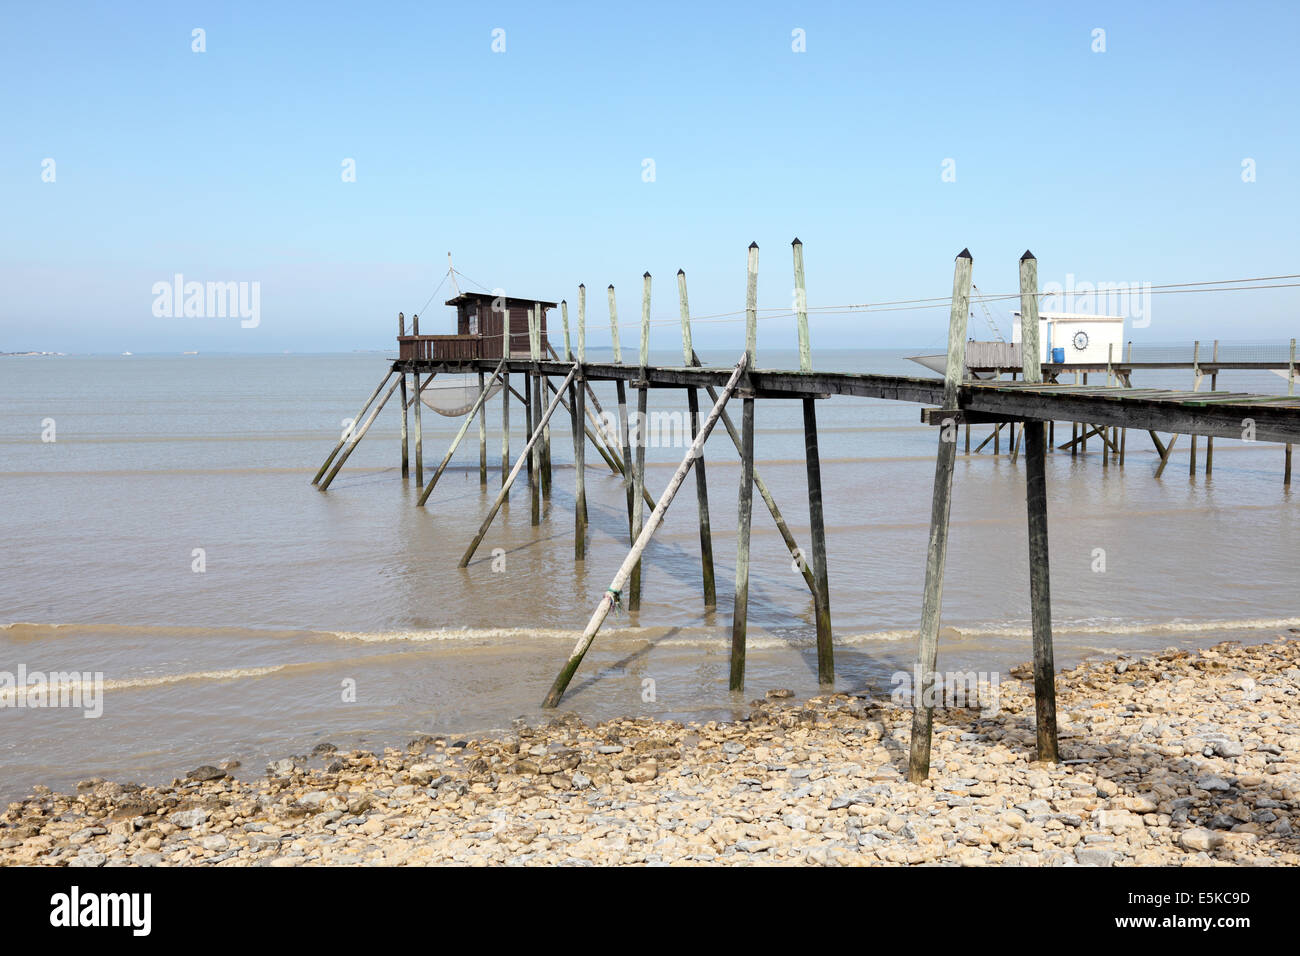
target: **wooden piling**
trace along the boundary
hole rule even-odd
[[[1189,461],[1189,477],[1195,477],[1196,469],[1199,436],[1193,433],[1191,437]],[[1193,364],[1194,382],[1194,388],[1198,389],[1201,381],[1202,375],[1199,366],[1199,339],[1194,344]]]
[[[400,397],[402,412],[400,433],[401,451],[401,476],[405,481],[409,476],[409,454],[408,421],[409,414],[407,404],[408,399],[407,388],[406,371],[399,372],[400,385]],[[416,382],[418,386],[418,372]]]
[[[802,399],[813,574],[815,585],[813,590],[819,685],[828,686],[834,684],[834,660],[829,598],[828,575],[819,448],[816,414],[816,399],[808,395]],[[802,244],[797,237],[792,241],[795,308],[800,357],[800,371],[806,373],[812,371],[805,276]]]
[[[574,553],[575,561],[585,561],[585,538],[587,521],[585,487],[585,422],[583,416],[585,401],[584,381],[582,365],[578,364],[574,378],[576,384],[570,383],[569,398],[571,425],[574,449],[575,485],[575,526]],[[566,361],[575,361],[571,349],[567,300],[562,300],[561,304]],[[580,285],[578,302],[579,322],[579,353],[586,353],[582,338],[585,333],[585,288]]]
[[[506,475],[510,470],[510,371],[502,368],[501,373],[501,488],[506,486]],[[507,347],[505,354],[509,355],[511,350]],[[509,317],[506,322],[509,326]]]
[[[558,674],[543,703],[543,707],[554,708],[558,705],[573,676],[611,609],[617,605],[622,588],[649,541],[662,522],[663,517],[690,469],[697,460],[709,435],[747,367],[746,357],[742,357],[675,473],[653,509],[644,527],[606,591],[564,666]]]
[[[1296,366],[1296,339],[1292,338],[1290,342],[1288,369],[1288,395],[1295,395]],[[1291,485],[1292,473],[1293,445],[1289,442],[1285,447],[1284,482],[1284,486]]]
[[[633,475],[633,512],[631,530],[631,537],[634,542],[639,536],[643,522],[643,497],[645,486],[645,464],[648,427],[647,411],[648,403],[648,343],[651,299],[651,276],[648,271],[643,274],[643,293],[641,317],[639,358],[640,362],[640,378],[634,385],[637,389],[637,417],[636,456]],[[633,566],[630,583],[628,606],[629,612],[639,611],[641,602],[642,564],[639,560]]]
[[[1206,442],[1205,465],[1204,474],[1209,477],[1212,473],[1213,463],[1214,441],[1213,436],[1207,436]],[[1212,361],[1216,368],[1211,374],[1211,391],[1217,391],[1217,366],[1219,354],[1219,342],[1216,338],[1213,343],[1212,350]]]
[[[754,394],[746,374],[743,395],[741,459],[742,466],[738,502],[738,536],[729,684],[730,691],[743,690],[746,659],[746,647],[754,459]],[[754,242],[749,246],[747,260],[746,325],[745,365],[753,368],[756,348],[758,244]]]
[[[537,362],[539,353],[538,328],[540,324],[540,316],[537,310],[528,310],[530,357],[532,361],[528,375],[528,392],[531,411],[531,417],[529,423],[530,433],[543,434],[540,425],[540,416],[543,405]],[[528,466],[530,483],[530,521],[532,526],[540,525],[541,507],[541,450],[539,441],[532,443]]]
[[[551,495],[551,440],[549,423],[544,428],[541,442],[539,446],[539,465],[541,477],[541,489],[543,499],[549,502]],[[536,302],[535,307],[536,322],[535,327],[536,341],[534,347],[534,361],[539,362],[543,357],[543,350],[541,342],[541,328],[544,312],[541,302]],[[538,367],[537,371],[538,383],[538,401],[539,405],[546,400],[546,395],[550,388],[549,377]]]
[[[630,540],[636,540],[631,536],[633,517],[633,458],[631,452],[628,425],[628,413],[625,381],[621,378],[616,380],[616,390],[623,466],[622,467],[626,499],[629,533]],[[621,350],[614,285],[609,284],[607,291],[611,330],[614,364],[621,364]]]
[[[1037,760],[1056,762],[1058,757],[1053,640],[1052,636],[1046,483],[1046,428],[1043,422],[1027,421],[1021,427],[1025,438],[1026,492],[1031,616],[1033,640]],[[1026,382],[1042,382],[1041,366],[1038,361],[1039,350],[1038,283],[1036,259],[1027,250],[1020,262],[1020,282],[1023,347],[1023,377]],[[1103,444],[1103,462],[1109,458],[1110,450]]]
[[[479,432],[479,475],[481,488],[487,486],[487,442],[486,419],[486,399],[480,406],[478,418]],[[478,375],[478,381],[480,392],[485,392],[486,388],[484,373],[480,371]]]
[[[435,377],[431,374],[422,386],[418,370],[415,375],[414,416],[415,477],[416,486],[423,486],[422,421],[422,393],[424,386]]]
[[[696,488],[704,606],[708,609],[716,608],[716,588],[704,450],[702,445],[695,466]],[[685,271],[679,269],[677,276],[684,362],[689,368],[695,360],[693,346]],[[701,423],[699,412],[698,390],[691,386],[687,391],[692,443],[698,437]]]
[[[943,580],[950,519],[952,479],[955,462],[955,441],[944,440],[944,431],[941,427],[937,452],[923,602],[915,673],[920,685],[913,687],[913,719],[910,747],[908,777],[914,784],[923,781],[929,774],[935,672]],[[943,409],[956,411],[965,368],[966,327],[969,309],[972,260],[969,250],[963,249],[956,259],[950,315]]]

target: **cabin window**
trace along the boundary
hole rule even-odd
[[[468,327],[470,335],[479,334],[477,310],[469,312],[468,317]]]

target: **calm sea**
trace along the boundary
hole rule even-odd
[[[586,564],[573,564],[573,450],[565,413],[553,420],[554,493],[539,527],[530,526],[527,488],[521,481],[468,570],[455,567],[500,484],[500,398],[489,409],[489,486],[479,484],[477,429],[473,429],[425,509],[415,507],[415,482],[401,479],[397,401],[392,401],[326,494],[309,483],[342,426],[386,371],[381,353],[309,356],[0,357],[0,672],[103,672],[103,715],[89,720],[76,710],[0,707],[0,797],[14,799],[39,782],[61,787],[92,774],[149,783],[232,756],[256,774],[268,759],[307,751],[315,744],[400,746],[416,733],[485,733],[531,717],[628,549],[622,485],[592,450],[587,451],[590,539]],[[1058,665],[1092,654],[1271,639],[1300,624],[1300,509],[1283,485],[1279,446],[1217,440],[1214,475],[1188,479],[1185,437],[1160,481],[1147,434],[1129,433],[1126,468],[1103,470],[1095,439],[1082,457],[1056,451],[1048,461],[1055,635]],[[707,449],[719,610],[702,608],[694,482],[688,480],[646,556],[642,610],[607,622],[564,704],[589,719],[633,713],[678,718],[730,717],[770,687],[816,692],[812,601],[761,501],[755,494],[748,686],[744,696],[727,692],[727,652],[735,557],[737,453],[720,427]],[[921,598],[936,432],[920,424],[917,406],[838,397],[819,403],[838,688],[888,694],[893,672],[911,669]],[[1011,461],[1004,455],[958,456],[939,668],[999,672],[1030,657],[1023,463]],[[757,466],[802,544],[808,540],[800,405],[764,400],[758,407]],[[819,353],[824,369],[928,374],[896,352]],[[460,422],[425,412],[425,463],[439,462]],[[1219,388],[1279,392],[1286,383],[1269,373],[1224,373]],[[683,450],[651,447],[648,485],[657,497]],[[1135,384],[1189,387],[1190,372],[1140,375]],[[651,392],[651,411],[684,408],[680,394]],[[794,367],[794,354],[759,354],[764,367]],[[523,410],[515,406],[512,450],[523,446]],[[615,406],[612,386],[596,386],[605,408]]]

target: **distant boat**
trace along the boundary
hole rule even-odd
[[[197,355],[200,353],[197,351],[184,351],[181,355]]]
[[[126,352],[120,353],[124,356],[131,356],[134,354],[133,353],[129,351],[124,351]]]

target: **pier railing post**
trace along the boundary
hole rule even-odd
[[[738,498],[738,532],[729,683],[729,689],[736,692],[743,689],[745,676],[752,509],[752,499],[754,468],[754,393],[746,370],[743,382],[743,399],[741,457],[741,477]],[[758,245],[755,241],[749,246],[747,258],[746,337],[745,364],[747,370],[753,367],[756,349]]]
[[[709,508],[706,470],[703,446],[695,464],[696,485],[704,607],[708,609],[716,608],[716,588]],[[695,358],[693,346],[686,278],[684,271],[679,269],[677,276],[684,362],[687,367],[693,366]],[[691,386],[687,391],[688,405],[692,442],[697,438],[701,424],[697,388]]]
[[[908,775],[910,781],[919,782],[927,778],[929,773],[938,633],[951,504],[952,483],[956,448],[955,428],[943,427],[940,432],[936,461],[923,602],[915,671],[920,686],[913,686],[913,712]],[[967,318],[969,310],[972,260],[969,250],[963,249],[956,259],[950,315],[943,409],[955,412],[959,406],[959,391],[964,377]]]
[[[1034,674],[1037,759],[1054,763],[1059,759],[1056,715],[1054,659],[1051,616],[1047,497],[1046,492],[1046,425],[1038,421],[1025,421],[1022,427],[1025,437],[1026,493],[1028,528],[1028,547]],[[1027,250],[1020,262],[1020,292],[1024,349],[1023,377],[1026,382],[1042,382],[1041,367],[1038,360],[1038,283],[1036,259]],[[1103,461],[1109,457],[1110,452],[1103,441]],[[1110,380],[1108,355],[1108,385]]]

